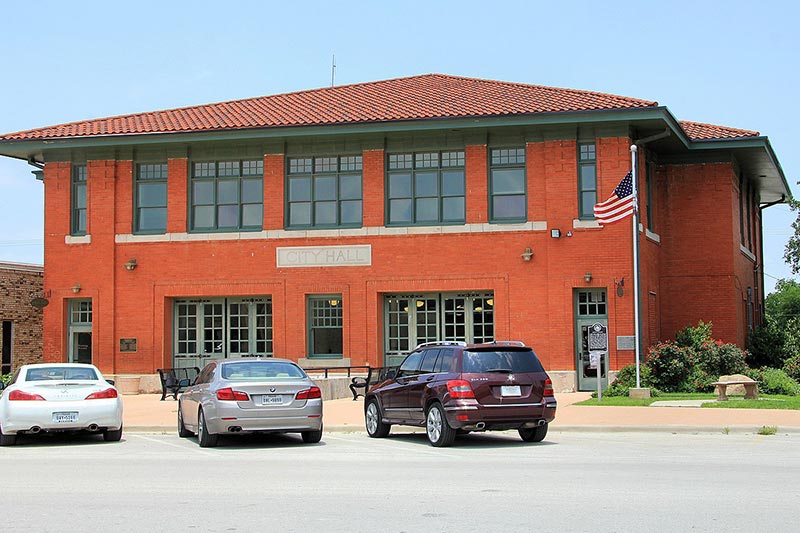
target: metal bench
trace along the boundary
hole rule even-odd
[[[352,378],[349,387],[353,395],[353,401],[357,400],[359,396],[365,396],[371,385],[382,382],[388,378],[390,372],[397,369],[396,365],[391,367],[368,367],[367,376],[357,376]]]
[[[757,390],[758,381],[728,381],[724,382],[715,382],[711,384],[716,386],[719,396],[718,401],[728,401],[727,390],[727,386],[738,385],[743,385],[745,390],[744,399],[758,399],[758,388]]]
[[[179,368],[157,369],[160,380],[162,392],[161,401],[163,401],[168,394],[172,395],[175,400],[177,400],[177,395],[193,383],[200,371],[198,367],[190,367],[188,368]]]

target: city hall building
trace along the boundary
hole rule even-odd
[[[199,366],[212,359],[246,356],[285,357],[310,367],[395,365],[416,344],[436,340],[479,342],[517,339],[534,347],[561,390],[595,388],[595,371],[589,368],[587,330],[595,323],[607,326],[609,341],[602,376],[634,361],[634,305],[631,219],[605,226],[594,220],[593,204],[606,199],[631,168],[631,144],[639,144],[641,346],[645,348],[700,320],[713,322],[715,337],[744,346],[748,331],[761,320],[763,306],[762,209],[789,196],[788,184],[768,140],[757,132],[678,120],[657,102],[594,92],[431,74],[169,110],[82,121],[0,136],[0,154],[25,160],[40,168],[45,193],[44,354],[46,361],[92,361],[108,374],[153,374],[157,368]]]

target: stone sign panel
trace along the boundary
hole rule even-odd
[[[309,267],[369,266],[372,264],[371,257],[371,245],[354,245],[352,246],[317,246],[283,247],[277,248],[276,259],[278,268]]]

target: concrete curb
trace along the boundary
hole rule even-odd
[[[622,433],[626,432],[637,433],[697,434],[757,434],[762,426],[630,426],[612,425],[608,426],[592,425],[554,425],[550,427],[549,433]],[[177,428],[164,426],[133,426],[124,428],[124,433],[137,434],[177,434]],[[366,433],[364,426],[338,425],[324,427],[324,433]],[[800,435],[800,427],[778,427],[777,435]],[[404,433],[423,432],[424,428],[405,427],[401,428],[392,428],[392,433]]]

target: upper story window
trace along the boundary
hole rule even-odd
[[[201,231],[260,230],[263,225],[263,160],[245,160],[241,161],[198,162],[192,163],[191,180],[191,213],[190,226],[192,230]]]
[[[136,170],[134,199],[135,207],[135,233],[165,233],[167,222],[167,164],[138,164]]]
[[[596,145],[593,143],[578,143],[578,177],[579,199],[579,219],[594,219],[593,207],[597,202],[597,184],[596,161]]]
[[[646,162],[645,167],[645,178],[646,188],[645,207],[647,222],[647,228],[650,232],[655,231],[654,219],[653,196],[653,168],[654,164],[650,162]]]
[[[87,167],[84,163],[83,165],[73,165],[72,169],[71,184],[71,235],[85,235],[87,230]]]
[[[357,227],[362,225],[362,156],[333,156],[331,157],[311,157],[289,158],[288,164],[287,211],[287,228],[340,227]]]
[[[495,222],[523,222],[527,220],[526,176],[525,167],[525,148],[505,148],[503,149],[492,149],[490,159],[490,181],[489,185],[490,205],[490,221]]]
[[[445,151],[441,152],[388,154],[387,225],[400,225],[461,224],[465,223],[465,151]]]

